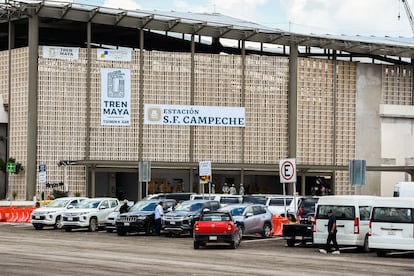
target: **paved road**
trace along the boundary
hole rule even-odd
[[[150,237],[139,235],[118,236],[114,233],[77,231],[69,232],[54,230],[36,230],[29,224],[14,224],[0,223],[0,275],[111,275],[216,275],[333,275],[409,275],[414,273],[413,255],[403,255],[381,258],[372,253],[359,253],[354,250],[345,250],[339,255],[322,255],[313,247],[300,247],[288,248],[283,241],[277,238],[267,239],[249,238],[243,241],[241,246],[236,250],[217,245],[197,250],[192,249],[192,239],[188,237],[171,238],[163,237]]]

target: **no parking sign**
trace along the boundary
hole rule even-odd
[[[279,166],[280,182],[283,183],[295,183],[296,181],[296,160],[294,159],[283,159],[279,161]]]

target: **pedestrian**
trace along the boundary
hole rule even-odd
[[[160,201],[155,209],[155,230],[154,234],[158,236],[161,234],[161,227],[162,227],[161,223],[161,219],[164,214],[163,205],[164,204]]]
[[[242,182],[241,184],[240,182],[239,195],[244,195],[245,193],[245,189]]]
[[[336,238],[337,229],[336,218],[332,210],[329,210],[327,214],[328,216],[328,235],[325,249],[319,249],[320,252],[324,254],[330,253],[335,254],[340,254],[340,253]],[[332,242],[335,249],[332,253],[331,243]]]
[[[215,194],[215,184],[212,184],[211,189],[211,193],[214,194]]]
[[[124,213],[128,212],[129,208],[128,204],[128,200],[126,199],[124,199],[123,204],[120,208],[119,210],[121,214]]]
[[[222,190],[223,194],[228,194],[229,192],[229,188],[227,184],[228,183],[224,183],[223,188],[222,186]]]
[[[232,195],[236,195],[237,193],[237,191],[234,184],[232,184],[230,188],[229,193]]]

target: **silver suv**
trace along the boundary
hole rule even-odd
[[[230,213],[233,217],[236,222],[241,228],[244,235],[249,234],[254,234],[258,233],[262,235],[262,237],[267,238],[271,236],[272,224],[272,213],[268,210],[266,206],[261,204],[234,204],[223,207],[219,211],[225,211]]]

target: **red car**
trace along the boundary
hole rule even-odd
[[[242,236],[242,229],[240,229],[234,221],[232,217],[229,212],[212,211],[208,211],[201,214],[200,220],[195,223],[194,228],[194,249],[199,249],[200,246],[204,246],[208,243],[224,243],[229,244],[234,249],[240,245]]]

